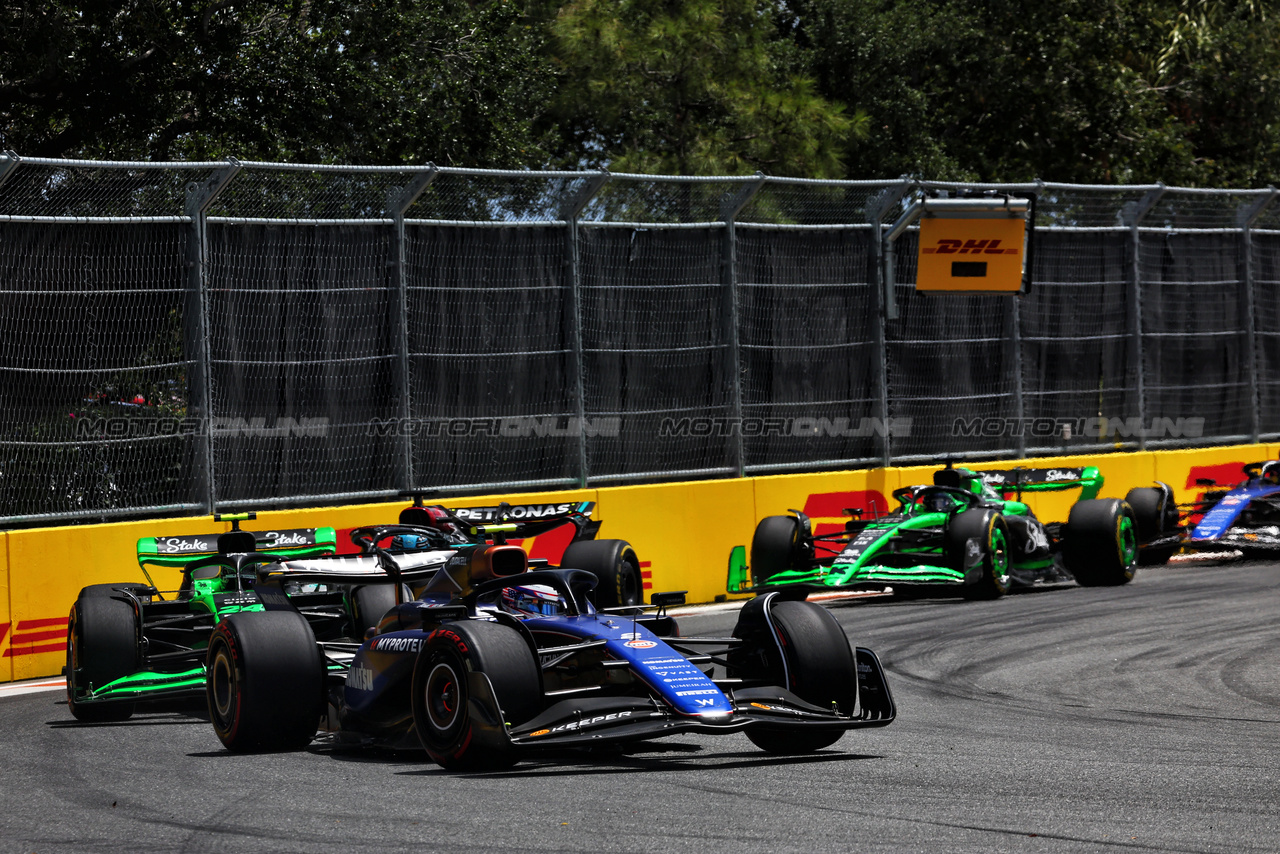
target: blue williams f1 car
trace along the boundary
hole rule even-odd
[[[1188,525],[1180,546],[1191,550],[1213,552],[1239,551],[1247,558],[1273,557],[1280,553],[1280,461],[1265,461],[1246,464],[1242,469],[1247,479],[1227,489],[1212,489],[1205,492],[1202,500],[1184,509],[1184,514],[1199,521]],[[1200,486],[1218,486],[1211,480],[1201,480]]]
[[[768,593],[745,604],[732,637],[681,637],[666,607],[683,602],[683,592],[654,594],[651,614],[635,608],[598,611],[588,597],[598,578],[573,567],[529,570],[527,554],[519,547],[497,543],[457,553],[437,564],[404,568],[380,548],[375,555],[288,561],[261,567],[257,590],[266,611],[231,615],[219,624],[209,645],[207,691],[211,721],[223,745],[235,752],[301,749],[323,728],[332,743],[420,747],[445,769],[464,770],[504,767],[537,750],[635,742],[684,733],[744,734],[762,749],[778,753],[810,752],[833,744],[850,728],[887,726],[895,719],[895,706],[878,659],[871,650],[851,647],[840,625],[822,607]],[[286,583],[375,583],[379,577],[399,591],[419,590],[418,598],[395,605],[360,643],[319,641],[284,590]],[[372,531],[371,538],[379,543],[400,528]]]

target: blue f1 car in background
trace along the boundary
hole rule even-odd
[[[650,614],[636,607],[598,611],[588,597],[598,578],[575,567],[528,570],[528,556],[521,548],[496,542],[463,549],[437,564],[407,567],[379,546],[373,555],[285,561],[261,567],[256,590],[266,610],[232,615],[220,623],[209,645],[207,691],[211,721],[220,740],[231,751],[292,750],[307,746],[322,725],[333,743],[421,747],[442,767],[458,770],[502,767],[538,750],[635,742],[684,733],[743,734],[767,752],[804,753],[832,745],[849,729],[889,725],[897,713],[878,658],[870,649],[852,648],[839,623],[821,606],[768,593],[745,604],[732,637],[681,637],[666,607],[683,602],[683,592],[653,594]],[[285,592],[285,584],[378,583],[379,579],[418,597],[395,605],[361,643],[319,641]],[[359,531],[374,544],[406,535],[405,525]]]
[[[1193,550],[1215,552],[1240,551],[1247,558],[1272,557],[1280,553],[1280,461],[1264,461],[1246,464],[1242,469],[1247,479],[1227,489],[1213,489],[1206,492],[1202,500],[1187,508],[1187,514],[1203,514],[1196,524],[1187,531],[1180,546]],[[1218,486],[1213,480],[1200,480],[1200,486]]]

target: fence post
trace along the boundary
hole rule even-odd
[[[864,209],[871,227],[869,261],[870,267],[869,284],[872,294],[872,304],[877,362],[875,368],[875,381],[881,445],[880,452],[882,464],[887,468],[891,461],[890,422],[887,357],[887,319],[898,319],[893,280],[885,262],[884,244],[882,232],[884,219],[910,190],[914,182],[904,180],[886,189],[868,201]]]
[[[739,477],[745,476],[745,451],[742,424],[743,409],[742,404],[741,371],[736,264],[736,217],[764,185],[766,179],[763,173],[757,172],[754,180],[744,185],[735,193],[726,195],[721,202],[720,214],[726,229],[722,266],[723,302],[722,319],[725,327],[723,331],[727,344],[726,365],[730,386],[731,423],[735,425],[731,441],[731,466]]]
[[[1261,406],[1256,345],[1255,288],[1253,261],[1252,229],[1255,222],[1274,201],[1280,192],[1273,186],[1268,186],[1269,193],[1254,201],[1251,205],[1241,206],[1237,214],[1237,223],[1241,230],[1243,263],[1242,280],[1243,313],[1246,321],[1245,330],[1245,342],[1248,352],[1247,360],[1250,396],[1250,427],[1251,441],[1255,444],[1259,442],[1261,430]]]
[[[1024,459],[1027,453],[1025,409],[1022,372],[1023,362],[1021,350],[1020,325],[1020,295],[1014,295],[1008,298],[1011,302],[1008,323],[1011,328],[1007,337],[1009,342],[1014,381],[1014,392],[1016,435],[1015,458]]]
[[[1143,360],[1141,278],[1140,237],[1140,225],[1143,219],[1165,193],[1166,187],[1161,181],[1155,187],[1147,191],[1141,199],[1123,206],[1120,213],[1121,223],[1130,229],[1131,260],[1130,269],[1130,309],[1129,313],[1130,331],[1136,374],[1136,385],[1139,426],[1146,424],[1145,389],[1145,371]],[[1139,429],[1139,449],[1146,450],[1145,429]]]
[[[387,207],[393,217],[395,243],[393,261],[395,271],[392,328],[396,357],[393,381],[395,385],[398,399],[398,445],[396,479],[402,491],[411,491],[415,488],[413,466],[413,435],[408,426],[412,415],[409,352],[409,331],[407,291],[407,268],[405,214],[438,175],[438,169],[434,163],[428,163],[424,172],[418,174],[405,187],[389,190],[387,196]]]
[[[562,202],[559,215],[566,223],[570,329],[569,333],[571,348],[575,411],[578,428],[577,463],[579,488],[586,488],[589,476],[585,421],[585,390],[581,298],[581,277],[578,235],[578,218],[584,208],[611,177],[608,170],[601,169],[598,173],[590,174],[582,187]]]
[[[186,256],[187,274],[184,301],[184,352],[191,365],[188,383],[188,411],[194,413],[200,428],[196,434],[197,447],[193,463],[194,502],[204,504],[207,514],[215,512],[217,505],[216,472],[214,462],[211,360],[208,308],[206,296],[207,244],[206,218],[208,208],[242,168],[236,158],[228,158],[228,165],[216,170],[203,182],[190,182],[186,187],[184,214],[190,219]]]
[[[6,150],[0,154],[0,185],[4,182],[18,165],[21,159],[16,153],[11,150]]]

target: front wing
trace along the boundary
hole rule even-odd
[[[734,711],[714,716],[680,715],[653,700],[632,697],[594,698],[561,701],[530,721],[513,727],[503,722],[492,684],[484,673],[474,672],[467,676],[473,735],[479,742],[493,747],[527,750],[595,746],[650,740],[684,733],[731,734],[753,727],[798,730],[841,730],[888,726],[896,717],[896,708],[880,663],[873,650],[856,648],[859,685],[859,704],[852,715],[845,716],[810,704],[781,687],[771,686],[730,691]]]

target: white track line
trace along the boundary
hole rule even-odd
[[[668,609],[667,614],[671,616],[698,616],[739,610],[750,599],[743,599],[726,602],[701,605],[694,605]],[[883,596],[888,594],[878,591],[851,591],[847,592],[838,592],[811,594],[806,598],[812,602],[822,602],[840,600]]]
[[[66,684],[62,677],[42,679],[0,684],[0,697],[58,690],[65,690]]]

